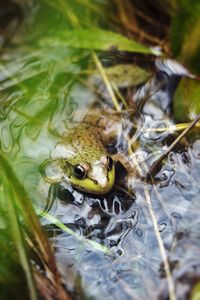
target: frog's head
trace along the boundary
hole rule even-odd
[[[66,163],[66,169],[67,179],[73,186],[82,191],[93,194],[102,195],[108,193],[112,188],[114,184],[115,178],[115,168],[113,160],[110,156],[102,156],[100,160],[95,161],[91,164],[87,162],[81,162],[77,164],[69,166],[68,165],[69,162]]]
[[[102,152],[100,156],[96,157],[87,156],[82,153],[82,155],[75,155],[74,151],[68,147],[61,145],[57,145],[56,150],[51,156],[53,160],[48,160],[52,163],[48,164],[47,170],[50,166],[50,171],[45,172],[45,177],[48,181],[52,183],[61,182],[68,182],[77,189],[84,192],[99,195],[103,195],[109,192],[112,188],[114,184],[115,180],[115,167],[114,163],[112,159],[106,152]]]

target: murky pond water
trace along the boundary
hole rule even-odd
[[[163,262],[162,245],[169,262],[176,293],[178,299],[188,299],[190,289],[200,276],[200,220],[199,216],[200,206],[199,198],[200,188],[200,137],[197,130],[188,136],[172,150],[156,174],[153,182],[147,182],[136,175],[131,181],[131,194],[126,189],[126,172],[120,165],[117,169],[117,178],[115,186],[108,195],[99,197],[82,193],[63,183],[51,185],[45,182],[40,172],[40,165],[47,159],[62,135],[77,123],[81,122],[95,104],[100,108],[114,111],[113,104],[102,79],[95,67],[89,51],[80,50],[64,47],[39,47],[21,46],[4,52],[1,57],[0,88],[1,93],[0,120],[1,148],[3,152],[8,156],[16,173],[30,196],[38,213],[45,212],[41,218],[41,222],[48,234],[55,251],[57,262],[67,288],[76,292],[79,298],[105,299],[168,299],[169,274],[166,275],[166,266]],[[149,168],[178,135],[173,131],[175,122],[172,109],[173,94],[180,78],[186,71],[172,61],[157,60],[153,63],[149,58],[148,69],[151,65],[151,75],[149,80],[138,86],[118,87],[120,91],[128,101],[129,108],[133,109],[137,105],[142,107],[134,117],[121,106],[123,111],[119,123],[126,137],[130,136],[134,142],[134,151],[132,156],[141,166]],[[111,65],[113,60],[118,64],[127,62],[127,58],[137,61],[138,56],[124,53],[120,56],[115,51],[110,53],[112,60],[108,60],[108,55],[102,52],[100,57],[104,67]],[[119,133],[115,140],[114,151],[127,154],[127,144]],[[146,58],[139,57],[139,61],[145,63]],[[85,75],[89,69],[93,69],[89,75]]]

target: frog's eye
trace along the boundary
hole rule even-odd
[[[84,167],[80,165],[76,165],[74,168],[74,174],[76,178],[80,179],[84,179],[86,176],[87,172]]]
[[[108,156],[108,170],[111,170],[113,166],[113,159],[112,158]]]

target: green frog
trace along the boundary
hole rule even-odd
[[[74,125],[60,140],[50,154],[50,159],[49,159],[43,163],[41,168],[46,181],[52,184],[59,183],[70,183],[75,188],[83,192],[84,192],[96,195],[103,195],[108,193],[112,188],[115,182],[115,163],[113,159],[106,149],[105,145],[113,134],[117,131],[119,132],[119,125],[118,118],[114,121],[115,117],[107,118],[108,113],[93,112],[85,118],[83,122]]]
[[[134,149],[131,146],[131,155],[128,151],[128,144],[130,140],[130,132],[134,137],[133,133],[135,129],[133,122],[134,111],[127,111],[128,115],[123,115],[123,112],[118,113],[113,111],[97,109],[91,109],[83,121],[73,126],[60,140],[50,154],[50,158],[42,164],[41,168],[45,181],[51,184],[61,183],[69,183],[75,188],[83,192],[98,195],[106,195],[113,187],[115,182],[116,162],[120,162],[126,173],[125,185],[123,184],[126,190],[130,193],[134,192],[134,183],[137,176],[148,181],[149,174],[153,174],[157,166],[160,161],[160,157],[156,158],[151,167],[147,166],[146,163],[140,165],[136,160],[133,150],[139,149],[139,144],[134,140]],[[114,154],[110,154],[107,146],[115,140],[115,144],[119,136],[122,136],[125,146],[123,150]]]

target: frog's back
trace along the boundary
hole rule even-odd
[[[94,126],[89,125],[89,124],[82,123],[77,125],[76,125],[68,131],[68,132],[64,138],[66,144],[71,146],[72,147],[74,152],[77,153],[76,158],[73,158],[77,161],[75,162],[78,163],[81,161],[86,161],[89,163],[96,161],[94,160],[99,160],[102,156],[103,155],[107,155],[107,152],[101,141],[101,139],[97,128]]]

